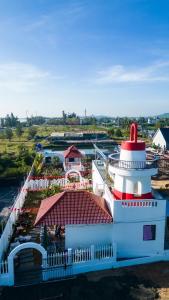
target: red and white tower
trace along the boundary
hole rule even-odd
[[[121,146],[121,150],[118,156],[117,155],[110,155],[110,161],[109,170],[110,174],[114,174],[114,187],[113,191],[114,197],[118,200],[152,199],[153,197],[151,191],[151,176],[157,173],[156,159],[148,160],[146,156],[145,142],[138,140],[137,133],[137,123],[132,123],[130,130],[130,140],[122,142]]]

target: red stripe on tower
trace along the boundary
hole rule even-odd
[[[146,199],[144,200],[149,199],[153,199],[152,193],[151,192],[140,195],[136,195],[128,193],[122,192],[115,190],[113,190],[113,194],[117,201],[118,200],[138,200],[136,199],[141,200],[142,198],[142,200]]]

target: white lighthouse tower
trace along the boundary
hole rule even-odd
[[[119,200],[144,199],[152,199],[153,197],[151,191],[151,177],[157,173],[157,163],[156,159],[148,160],[146,158],[145,142],[138,140],[137,133],[137,123],[132,123],[130,131],[130,140],[122,142],[120,154],[117,158],[117,153],[114,157],[113,154],[110,158],[110,164],[109,169],[110,173],[115,174],[114,179],[114,186],[113,193],[115,198]]]
[[[138,140],[137,131],[137,123],[132,123],[130,131],[130,139],[126,141],[122,142],[120,152],[115,154],[110,155],[108,160],[103,154],[99,154],[101,158],[94,160],[92,166],[93,170],[92,174],[93,178],[93,190],[95,194],[101,195],[106,201],[112,215],[113,222],[110,226],[109,231],[105,231],[105,236],[109,233],[112,239],[117,245],[117,258],[130,258],[147,257],[163,255],[164,251],[165,231],[166,201],[164,200],[154,198],[153,196],[151,184],[151,176],[155,175],[158,172],[156,159],[147,157],[146,152],[145,142]]]

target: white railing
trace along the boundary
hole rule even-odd
[[[113,246],[114,245],[111,244],[107,245],[98,245],[80,249],[68,249],[67,251],[58,253],[54,253],[47,256],[47,259],[45,259],[45,266],[50,266],[48,267],[55,266],[62,266],[70,264],[74,264],[91,261],[96,260],[109,259],[113,257]]]
[[[115,244],[110,244],[108,245],[100,245],[96,246],[92,245],[90,247],[79,249],[68,249],[67,251],[50,255],[48,255],[46,259],[43,260],[42,271],[42,276],[44,281],[51,279],[62,278],[88,272],[93,271],[108,269],[112,268],[113,265],[116,260],[116,248]]]
[[[39,179],[34,180],[32,179],[28,181],[27,188],[28,191],[34,191],[43,190],[49,188],[53,186],[58,186],[64,189],[86,189],[91,187],[91,184],[90,184],[88,179],[86,179],[82,178],[82,181],[78,182],[75,182],[71,183],[68,179],[64,178],[60,178],[62,179],[51,179],[53,180],[47,179]]]
[[[5,274],[9,273],[8,272],[8,262],[6,261],[4,261],[0,263],[0,275]]]
[[[47,179],[34,179],[36,180],[31,179],[28,181],[27,188],[29,190],[37,190],[46,189],[53,185],[63,187],[67,186],[70,182],[68,179],[64,178],[61,178],[57,179],[51,179],[53,180]]]

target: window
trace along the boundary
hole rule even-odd
[[[144,225],[143,228],[143,240],[146,241],[151,240],[155,240],[156,238],[156,225]]]
[[[69,162],[74,162],[76,160],[73,158],[69,158]]]

